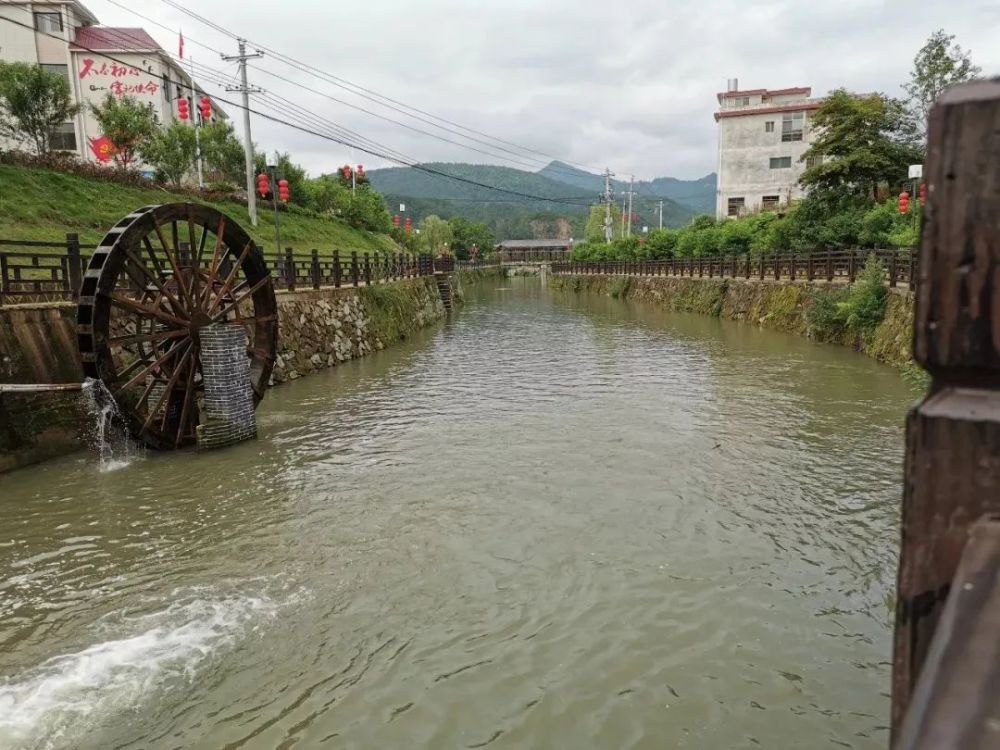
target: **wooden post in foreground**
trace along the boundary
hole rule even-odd
[[[1000,676],[1000,600],[995,579],[1000,559],[1000,535],[989,529],[987,515],[1000,513],[1000,80],[974,82],[949,89],[941,98],[930,116],[926,178],[929,195],[922,236],[914,338],[914,357],[933,377],[928,395],[909,413],[894,647],[892,717],[893,737],[897,748],[1000,748],[997,681]],[[993,594],[983,590],[990,576],[974,578],[981,570],[992,570]],[[976,525],[976,537],[970,545],[970,530]],[[941,620],[947,602],[947,620]]]

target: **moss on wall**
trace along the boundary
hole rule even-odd
[[[749,322],[765,328],[784,331],[852,347],[886,363],[909,370],[913,368],[911,349],[913,322],[913,294],[905,290],[889,290],[884,319],[871,335],[854,336],[842,331],[824,337],[810,325],[810,309],[815,305],[830,304],[840,288],[824,284],[786,281],[661,277],[633,277],[621,296],[627,300],[656,304],[678,312],[691,312]],[[550,288],[574,293],[587,292],[614,296],[621,286],[621,277],[603,275],[561,276],[551,277]]]

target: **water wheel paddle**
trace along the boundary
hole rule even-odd
[[[194,444],[204,388],[199,335],[206,326],[218,324],[242,326],[246,330],[251,384],[255,406],[264,396],[275,359],[277,342],[277,308],[271,277],[259,248],[238,224],[213,208],[191,202],[143,207],[123,218],[106,234],[91,258],[83,278],[78,309],[78,342],[85,376],[101,380],[118,403],[133,436],[150,447],[164,450]]]

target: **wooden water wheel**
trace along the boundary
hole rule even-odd
[[[277,309],[271,277],[259,248],[238,224],[211,207],[187,202],[143,207],[125,217],[109,230],[92,256],[83,279],[78,310],[78,341],[85,375],[101,381],[115,399],[134,437],[153,449],[172,449],[194,444],[204,392],[199,336],[204,327],[217,324],[241,326],[246,330],[247,354],[250,360],[250,380],[255,406],[264,396],[275,359],[277,342]]]

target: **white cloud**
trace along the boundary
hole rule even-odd
[[[933,30],[944,26],[989,74],[1000,74],[1000,46],[994,43],[1000,20],[1000,4],[994,0],[951,0],[948,4],[907,0],[839,0],[833,3],[804,3],[799,0],[703,0],[699,3],[639,0],[624,4],[579,0],[421,0],[371,0],[365,3],[335,3],[305,0],[279,5],[230,0],[188,1],[184,4],[235,33],[328,72],[455,122],[566,160],[649,179],[656,176],[698,177],[716,168],[715,94],[735,75],[746,88],[811,85],[816,95],[837,87],[897,94],[909,72],[914,54]],[[370,116],[258,73],[252,82],[420,161],[465,161],[518,164],[496,145],[468,144],[497,154],[493,157],[445,143]],[[381,167],[384,161],[255,117],[254,139],[266,148],[289,151],[313,173],[329,171],[348,160]],[[172,29],[183,28],[189,53],[198,63],[225,68],[217,52],[235,53],[235,42],[160,2],[146,2],[139,11]],[[262,67],[365,108],[454,140],[463,139],[392,111],[280,63],[270,56],[258,62]],[[86,2],[106,25],[143,26],[169,50],[176,50],[176,34],[151,25],[105,0]],[[540,167],[545,157],[526,155],[517,160]],[[239,111],[228,108],[239,124]]]

